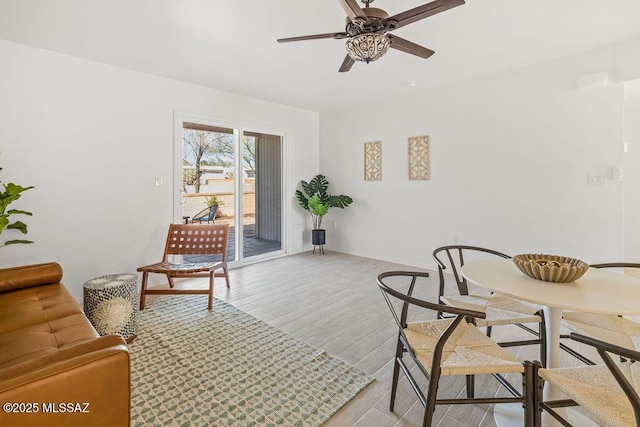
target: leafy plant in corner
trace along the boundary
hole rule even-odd
[[[22,192],[34,188],[33,186],[25,187],[11,183],[4,184],[3,182],[4,191],[0,192],[0,235],[6,230],[18,230],[23,234],[27,234],[27,225],[21,221],[18,220],[13,222],[12,215],[24,215],[31,216],[33,213],[22,210],[12,209],[8,209],[9,205],[16,200],[20,198]],[[27,240],[13,239],[0,243],[0,247],[2,247],[13,244],[28,244],[34,242]]]
[[[354,201],[351,197],[344,195],[331,195],[327,193],[329,183],[325,176],[318,174],[309,182],[301,181],[302,192],[299,188],[295,194],[298,202],[301,207],[309,212],[312,218],[313,226],[314,230],[321,229],[321,224],[323,218],[331,207],[337,207],[343,209],[349,206]]]

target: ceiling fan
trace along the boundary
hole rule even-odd
[[[279,43],[328,38],[339,39],[348,39],[346,43],[347,54],[338,72],[348,72],[356,61],[362,61],[366,63],[377,60],[385,54],[389,48],[395,49],[427,59],[433,55],[434,51],[399,37],[387,33],[412,23],[463,4],[465,0],[437,0],[394,15],[390,17],[384,10],[369,6],[375,0],[359,0],[366,5],[363,9],[358,5],[356,0],[338,0],[347,15],[345,31],[336,33],[328,33],[277,39]]]

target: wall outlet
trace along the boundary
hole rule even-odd
[[[588,176],[588,184],[594,186],[606,186],[607,184],[607,178],[606,174],[599,172],[593,172],[595,173],[590,173]]]

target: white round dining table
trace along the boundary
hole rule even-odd
[[[628,315],[640,315],[640,278],[626,275],[605,269],[589,268],[583,276],[574,282],[562,283],[546,282],[528,277],[518,269],[511,259],[493,259],[469,262],[462,267],[462,275],[471,283],[494,292],[521,300],[540,305],[544,310],[547,347],[547,368],[560,368],[560,329],[563,310],[570,310],[597,313]],[[553,398],[557,396],[554,390],[545,386],[545,399]]]

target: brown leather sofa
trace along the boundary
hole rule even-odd
[[[100,337],[83,313],[80,307],[62,283],[62,268],[57,262],[11,268],[0,269],[0,405],[0,426],[29,426],[44,425],[67,426],[130,426],[130,362],[128,350],[123,339],[116,335]]]

